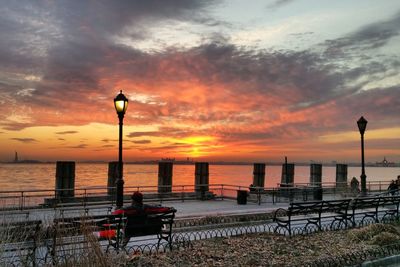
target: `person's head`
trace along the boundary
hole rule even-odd
[[[133,203],[139,204],[143,204],[143,194],[137,191],[133,193],[131,197]]]

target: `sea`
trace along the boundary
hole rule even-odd
[[[0,191],[51,190],[55,189],[55,171],[56,167],[55,163],[36,163],[23,164],[25,163],[12,164],[2,163],[0,166]],[[209,184],[224,184],[240,186],[248,186],[252,183],[253,175],[253,165],[209,165]],[[75,178],[75,188],[107,187],[108,175],[108,163],[80,163],[76,163]],[[124,164],[124,176],[125,186],[156,186],[158,182],[158,164]],[[400,167],[366,167],[367,183],[380,181],[389,182],[396,179],[400,172]],[[184,165],[174,164],[173,169],[173,185],[194,185],[194,175],[195,169],[194,165]],[[265,187],[275,187],[280,183],[282,166],[271,166],[267,165],[266,170]],[[295,166],[295,183],[308,183],[310,179],[310,166]],[[336,172],[336,166],[323,166],[322,171],[322,183],[331,183],[335,182]],[[348,180],[355,176],[359,181],[361,167],[348,167]]]

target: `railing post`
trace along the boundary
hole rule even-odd
[[[84,195],[83,199],[84,203],[84,207],[86,207],[87,203],[87,190],[88,189],[84,188]]]
[[[274,203],[274,193],[275,195],[274,190],[276,189],[272,188],[271,195],[271,200],[273,205]]]
[[[21,210],[23,210],[24,202],[23,204],[24,200],[24,191],[21,191],[21,197],[19,202],[21,203],[19,203],[20,209]]]

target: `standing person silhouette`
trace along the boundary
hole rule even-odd
[[[392,180],[388,187],[388,194],[389,192],[392,196],[393,195],[398,191],[398,187],[397,183],[393,180]]]

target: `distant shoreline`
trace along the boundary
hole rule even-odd
[[[329,166],[333,167],[337,164],[345,164],[351,167],[361,167],[361,163],[317,163],[293,162],[297,166],[309,166],[312,164],[322,164],[322,166]],[[47,161],[27,160],[23,160],[18,162],[0,162],[0,164],[55,164],[57,161]],[[252,165],[260,162],[249,163],[251,162],[207,162],[211,165]],[[133,162],[125,162],[125,164],[134,165],[155,165],[163,161],[137,161]],[[396,168],[400,167],[400,163],[389,166],[385,166],[374,164],[368,163],[364,166],[368,167],[389,168]],[[76,161],[77,164],[108,164],[108,161]],[[174,165],[194,165],[196,162],[174,161]],[[266,164],[266,166],[281,166],[284,162],[261,162]]]

